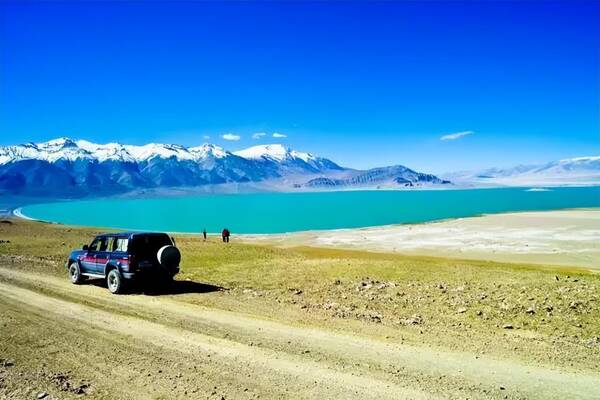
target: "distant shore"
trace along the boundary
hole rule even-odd
[[[546,211],[512,212],[452,219],[434,222],[389,225],[361,228],[310,231],[276,234],[234,234],[234,238],[249,242],[269,244],[282,247],[306,246],[362,250],[367,251],[452,258],[535,264],[547,264],[582,267],[600,272],[600,208],[584,208]],[[7,207],[0,212],[3,217],[16,217],[29,220],[35,220],[21,212],[20,208]]]
[[[29,217],[23,214],[20,207],[13,210],[12,211],[12,215],[16,216],[14,217],[22,218],[22,219],[35,221],[35,219]]]
[[[600,208],[587,208],[550,211],[491,214],[477,217],[460,218],[437,222],[414,224],[391,225],[367,228],[301,232],[278,235],[244,235],[244,240],[248,241],[271,244],[282,247],[305,246],[325,247],[443,257],[538,264],[549,264],[582,267],[600,271]]]

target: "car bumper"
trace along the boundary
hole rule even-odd
[[[161,275],[164,276],[164,270],[159,268],[143,268],[133,272],[121,272],[122,277],[129,280],[140,279],[148,277],[150,278],[155,277],[159,278]],[[180,268],[176,268],[170,271],[171,278],[180,272]]]

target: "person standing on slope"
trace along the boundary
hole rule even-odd
[[[226,228],[224,228],[222,232],[222,239],[224,243],[229,243],[230,231]]]

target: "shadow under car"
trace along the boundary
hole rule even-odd
[[[150,280],[146,281],[141,281],[129,282],[127,294],[142,294],[154,296],[157,295],[174,295],[196,293],[200,294],[228,290],[225,288],[215,285],[188,280],[174,280],[168,284]],[[106,288],[107,284],[105,279],[90,279],[88,283],[99,287]]]

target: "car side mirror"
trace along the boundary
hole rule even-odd
[[[87,245],[83,245],[82,249],[86,251],[89,250],[89,246]]]

